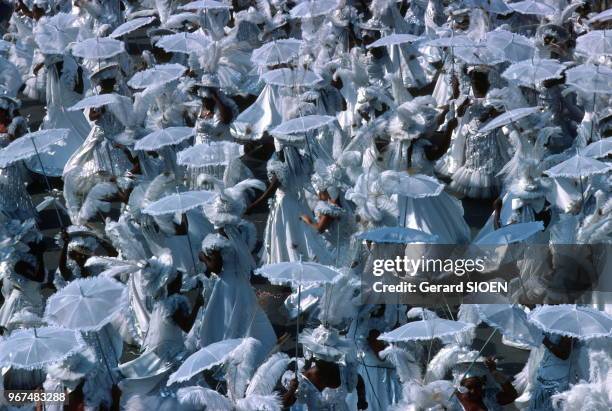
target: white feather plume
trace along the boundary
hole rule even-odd
[[[441,380],[445,378],[446,374],[451,367],[457,363],[460,352],[464,351],[460,346],[452,344],[442,348],[430,361],[427,367],[426,378],[426,382],[431,382],[437,380]]]
[[[392,410],[396,411],[435,409],[450,409],[452,404],[450,400],[455,389],[451,381],[444,380],[437,380],[425,385],[415,382],[404,384],[402,392],[402,401]]]
[[[214,390],[207,388],[196,386],[188,386],[177,390],[177,399],[180,405],[189,410],[201,410],[205,408],[217,411],[233,411],[233,406],[230,400]]]
[[[225,376],[228,388],[228,396],[234,400],[244,397],[249,381],[253,375],[262,358],[261,350],[262,346],[261,342],[256,339],[249,337],[244,340],[232,353],[226,362],[227,366],[227,370]]]
[[[105,226],[105,231],[106,237],[110,240],[112,244],[120,253],[123,258],[130,260],[143,260],[150,256],[150,251],[149,251],[145,241],[140,241],[142,234],[139,230],[126,220],[128,219],[127,214],[122,214],[117,222],[111,221],[108,217]]]
[[[265,396],[261,395],[253,395],[236,401],[235,406],[235,411],[282,411],[282,405],[280,400],[278,396],[274,395],[269,395]]]
[[[527,391],[532,387],[536,377],[537,370],[539,369],[539,365],[546,349],[541,347],[531,351],[529,356],[527,362],[523,368],[519,373],[515,375],[513,385],[519,393]]]
[[[236,202],[245,203],[245,194],[250,192],[255,189],[263,191],[266,189],[266,185],[262,181],[255,179],[247,179],[242,181],[230,188],[226,188],[223,193]]]
[[[203,173],[199,174],[196,180],[198,186],[201,186],[205,184],[209,184],[213,186],[217,191],[222,191],[225,187],[225,185],[223,181],[209,174]]]
[[[428,309],[423,308],[419,307],[414,307],[409,310],[406,314],[407,319],[425,319],[427,320],[439,318],[439,316],[434,312]]]
[[[174,176],[166,174],[160,174],[153,179],[147,188],[145,194],[145,202],[154,202],[160,198],[175,186],[176,182],[175,181]]]
[[[418,364],[416,364],[414,356],[409,352],[396,346],[391,345],[379,353],[380,357],[387,360],[393,364],[396,368],[397,373],[402,383],[406,383],[413,380],[420,381],[421,379],[421,370]]]
[[[282,376],[291,360],[287,354],[281,353],[275,353],[266,360],[257,370],[253,376],[246,391],[246,396],[255,395],[268,395],[272,393],[278,381]]]
[[[103,182],[95,185],[89,192],[79,212],[79,221],[82,223],[89,221],[101,212],[106,213],[111,210],[111,203],[107,200],[118,192],[118,189],[115,183],[107,182]]]
[[[612,407],[612,395],[608,384],[612,382],[612,377],[608,377],[609,381],[590,383],[583,382],[574,385],[568,390],[558,394],[554,394],[551,398],[554,407],[559,410],[566,411],[609,411]]]
[[[113,277],[128,273],[134,272],[140,268],[138,265],[131,261],[119,259],[120,258],[109,257],[93,256],[87,260],[84,266],[88,268],[97,267],[101,267],[103,271],[99,275],[110,277]]]

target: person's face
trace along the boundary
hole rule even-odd
[[[10,123],[10,117],[8,111],[5,109],[0,109],[0,123],[7,124],[9,121]]]
[[[315,359],[315,364],[317,368],[321,371],[325,373],[331,374],[331,373],[339,371],[339,368],[337,364],[333,362],[327,361],[320,359],[316,358],[318,359]]]
[[[489,89],[490,85],[487,73],[485,73],[474,71],[470,75],[472,88],[476,97],[480,98],[485,97]]]
[[[113,91],[116,83],[116,80],[113,78],[107,78],[109,79],[104,79],[100,81],[100,86],[102,90],[102,92],[106,92],[107,93]]]
[[[154,46],[153,45],[152,50],[153,56],[155,57],[156,61],[160,63],[164,63],[170,61],[172,54],[167,52],[161,48]]]
[[[368,335],[367,340],[369,347],[377,354],[386,348],[386,344],[382,341],[377,338],[381,335],[379,334],[381,334],[379,330],[374,329],[370,330]]]
[[[342,78],[341,80],[340,76],[336,76],[335,78],[332,78],[331,82],[331,86],[339,90],[342,89],[343,85]]]
[[[608,118],[607,120],[603,121],[600,125],[600,132],[602,137],[604,138],[611,137],[612,135],[612,118]]]
[[[217,274],[221,273],[223,265],[223,262],[221,254],[217,249],[206,254],[200,251],[199,257],[200,261],[202,261],[206,266],[209,272]]]
[[[102,115],[104,111],[104,108],[91,108],[89,112],[89,120],[91,121],[95,121],[99,119]]]
[[[213,111],[215,107],[215,101],[210,97],[204,97],[202,100],[204,108],[209,111]]]
[[[88,260],[88,256],[87,255],[75,250],[73,250],[69,252],[69,258],[73,260],[78,266],[83,267],[84,267],[87,260]]]
[[[35,273],[35,267],[34,267],[30,264],[24,261],[20,261],[16,263],[14,268],[17,273],[25,277],[34,277]]]
[[[462,381],[461,385],[467,389],[467,394],[470,398],[474,400],[478,400],[482,399],[483,393],[483,385],[481,379],[477,377],[470,377],[472,378],[467,378]]]
[[[463,14],[457,16],[453,18],[453,28],[457,30],[465,30],[469,28],[470,21],[469,19],[469,15],[465,14]]]
[[[176,277],[167,285],[168,295],[176,294],[180,292],[181,287],[182,283],[182,275],[179,273],[177,273]]]
[[[37,6],[34,6],[32,10],[33,19],[38,20],[43,16],[45,15],[45,11],[44,9]]]
[[[318,198],[322,201],[328,201],[330,198],[330,196],[326,189],[318,193]]]
[[[372,56],[376,59],[379,59],[383,57],[385,53],[385,51],[383,47],[375,47],[369,50]]]
[[[375,144],[376,148],[380,153],[384,153],[387,149],[389,144],[389,141],[381,139],[375,139]]]

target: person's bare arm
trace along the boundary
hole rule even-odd
[[[361,375],[358,375],[358,379],[356,388],[357,390],[357,395],[358,399],[357,406],[358,410],[366,410],[369,406],[367,401],[366,394],[365,384]]]
[[[44,259],[44,253],[46,248],[43,242],[37,242],[29,244],[30,248],[36,259],[36,264],[34,276],[31,280],[41,283],[45,282],[45,275],[46,273]]]
[[[100,242],[101,246],[103,247],[108,256],[113,257],[114,257],[118,256],[118,252],[108,241],[104,240],[103,240],[101,241]]]
[[[408,90],[411,95],[415,97],[422,96],[431,95],[434,91],[439,75],[440,77],[441,70],[438,70],[435,74],[431,82],[421,87],[409,87]]]
[[[493,225],[494,229],[499,229],[501,226],[501,221],[500,221],[502,206],[503,206],[503,202],[501,197],[499,197],[494,201],[493,205],[494,209],[493,214]]]
[[[282,398],[282,401],[283,407],[287,408],[291,406],[295,403],[297,398],[296,395],[297,390],[299,385],[297,378],[295,378],[290,382],[288,390],[285,393]]]
[[[60,255],[58,267],[62,276],[66,281],[71,277],[71,272],[67,266],[67,262],[68,246],[70,239],[68,233],[64,230],[60,231],[60,236],[63,242],[61,252],[60,250]]]
[[[38,63],[33,69],[33,74],[36,75],[37,75],[41,68],[42,69],[44,67],[44,63]]]
[[[490,357],[485,360],[485,364],[489,370],[491,374],[495,380],[501,387],[501,391],[496,395],[496,399],[499,405],[506,405],[510,404],[516,400],[519,396],[516,390],[513,386],[509,378],[501,372],[497,370],[496,366],[495,359]]]
[[[329,227],[334,219],[330,216],[322,214],[318,216],[318,217],[316,222],[312,220],[309,216],[305,215],[301,216],[302,221],[314,228],[317,232],[322,233]]]

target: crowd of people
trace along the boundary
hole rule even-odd
[[[531,411],[612,409],[611,213],[612,95],[612,11],[606,1],[574,0],[197,0],[2,0],[0,6],[0,278],[2,285],[0,360],[3,392],[29,391],[67,401],[18,403],[4,395],[0,409],[148,410],[490,410],[518,408]],[[373,258],[414,243],[484,244],[494,237],[525,245],[521,255],[504,256],[519,270],[510,291],[492,304],[422,307],[405,304],[364,304],[362,278],[371,273]],[[525,362],[517,375],[504,372],[503,359],[487,356],[492,343],[511,346]],[[23,103],[44,113],[41,123],[24,114]],[[477,221],[470,215],[472,207],[489,216]]]

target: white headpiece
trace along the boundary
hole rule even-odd
[[[311,179],[312,184],[317,192],[327,191],[333,199],[339,196],[338,189],[345,185],[342,180],[344,175],[343,170],[336,164],[326,165],[321,159],[317,159],[314,166],[315,170]]]
[[[207,255],[213,251],[220,251],[227,248],[231,246],[230,240],[223,236],[215,233],[216,234],[210,234],[205,237],[202,243],[201,249],[203,253]]]
[[[147,260],[142,268],[142,273],[143,285],[150,295],[156,295],[169,283],[176,278],[177,273],[174,267],[172,257],[170,250],[164,249],[159,256],[155,256]]]
[[[345,363],[347,358],[348,354],[352,352],[347,340],[340,336],[337,330],[320,325],[313,330],[304,330],[299,337],[299,342],[303,344],[305,354],[324,361]]]
[[[392,138],[399,140],[413,139],[418,137],[420,133],[432,128],[435,117],[438,113],[436,109],[436,102],[434,98],[430,96],[421,96],[404,103],[397,108],[397,115],[391,121],[389,125],[388,130]]]

